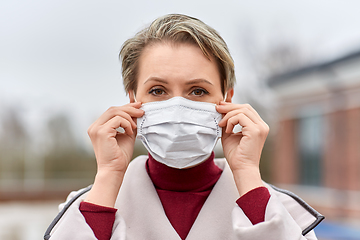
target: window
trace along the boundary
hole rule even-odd
[[[300,161],[299,165],[300,177],[300,183],[307,185],[320,185],[321,183],[322,157],[324,137],[323,132],[323,128],[324,124],[322,116],[318,115],[313,116],[308,116],[300,119],[299,122],[298,134],[299,146],[299,157]]]

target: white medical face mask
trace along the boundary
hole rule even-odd
[[[181,169],[194,166],[206,160],[211,154],[215,146],[217,141],[221,137],[222,129],[217,125],[223,116],[215,110],[215,104],[210,103],[193,101],[180,97],[174,97],[168,100],[146,103],[142,105],[141,109],[145,111],[144,115],[137,119],[137,136],[154,159],[170,167]]]

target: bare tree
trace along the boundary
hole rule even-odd
[[[49,119],[47,126],[49,137],[50,146],[49,147],[48,152],[45,156],[45,177],[48,179],[79,179],[86,178],[91,179],[95,173],[96,167],[96,163],[93,154],[89,154],[76,140],[71,125],[71,120],[67,114],[63,113],[62,114],[58,114]]]
[[[8,180],[12,181],[17,180],[23,178],[25,149],[28,138],[27,134],[21,121],[19,110],[18,108],[13,108],[7,107],[3,112],[2,117],[1,115],[2,134],[0,137],[0,173],[1,179],[8,181]]]
[[[276,102],[267,84],[267,80],[272,77],[278,75],[297,69],[304,65],[309,58],[304,52],[298,41],[292,37],[285,37],[275,32],[273,37],[267,39],[259,39],[250,28],[246,28],[240,31],[239,47],[243,57],[243,61],[244,65],[243,70],[248,72],[248,74],[244,74],[248,79],[251,75],[250,79],[243,80],[245,90],[241,93],[246,102],[250,103],[259,113],[262,117],[270,126],[275,125],[276,120],[275,113]],[[261,168],[262,174],[265,180],[271,181],[271,176],[270,167],[273,148],[272,139],[272,135],[275,131],[270,131],[270,134],[264,147],[262,155]]]
[[[262,43],[249,28],[241,32],[240,37],[239,46],[250,69],[260,81],[265,81],[270,77],[294,70],[304,65],[309,60],[309,56],[305,54],[301,45],[294,37],[287,37],[274,32],[274,35],[266,40],[262,39]]]
[[[70,120],[66,114],[62,113],[54,116],[48,121],[48,131],[51,143],[51,146],[52,150],[63,151],[69,151],[73,150],[77,147],[76,140],[71,129],[71,127]]]

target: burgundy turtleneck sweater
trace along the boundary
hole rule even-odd
[[[150,155],[146,165],[146,169],[154,185],[162,204],[167,217],[174,228],[181,238],[185,239],[189,232],[197,216],[215,184],[221,175],[222,170],[214,164],[214,153],[212,153],[208,160],[192,168],[184,169],[179,169],[171,168],[153,159]],[[91,227],[96,237],[100,240],[109,240],[112,232],[112,228],[115,218],[116,209],[100,206],[85,202],[80,203],[80,210],[89,226]],[[260,187],[251,191],[239,198],[236,202],[253,224],[264,221],[265,211],[267,203],[270,197],[268,190],[264,187]]]

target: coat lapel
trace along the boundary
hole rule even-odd
[[[154,186],[146,171],[145,164],[148,156],[140,156],[132,161],[127,170],[124,179],[117,201],[116,207],[119,213],[124,219],[126,223],[126,239],[129,240],[141,239],[156,240],[162,239],[173,240],[180,240],[179,236],[174,229],[166,216],[161,203]]]
[[[216,159],[214,163],[224,170],[201,210],[186,239],[187,240],[194,240],[205,239],[209,240],[214,239],[214,240],[223,239],[232,239],[232,218],[231,218],[233,209],[236,205],[236,201],[239,197],[233,178],[232,173],[225,159]]]

